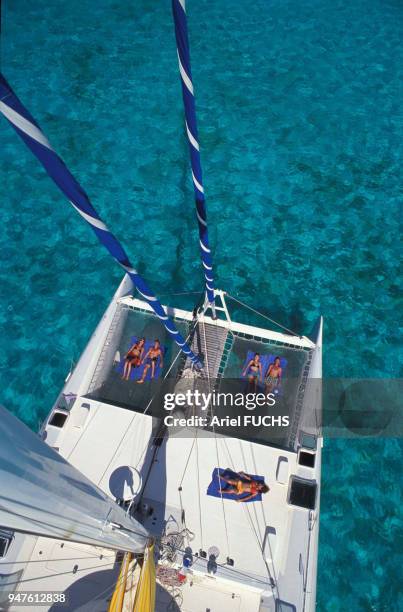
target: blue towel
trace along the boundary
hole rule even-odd
[[[142,376],[144,369],[147,364],[147,362],[135,368],[133,367],[130,374],[130,380],[139,380]],[[125,363],[125,357],[123,357],[120,362],[116,367],[116,371],[123,376],[124,367]],[[160,356],[156,364],[155,370],[154,379],[158,379],[161,374],[162,370],[160,366]],[[144,358],[150,348],[154,345],[154,341],[146,341],[142,358]],[[145,379],[146,381],[151,380],[151,366],[147,372],[146,378]],[[131,339],[131,346],[138,341],[138,338],[134,335]],[[166,347],[161,345],[161,350],[164,357],[166,352]]]
[[[244,363],[241,371],[241,375],[243,379],[248,380],[249,376],[249,372],[247,370],[245,376],[243,376],[243,373],[248,364],[253,358],[256,352],[254,351],[248,351],[246,359]],[[260,355],[260,362],[262,370],[262,375],[263,379],[267,370],[269,366],[269,361],[270,355]],[[259,377],[258,386],[263,386],[263,385]]]
[[[220,487],[223,490],[227,488],[231,488],[231,486],[219,478],[219,474],[229,478],[240,479],[247,483],[247,479],[243,479],[236,473],[230,469],[214,468],[212,475],[212,480],[207,489],[207,495],[219,498],[223,497],[223,499],[234,500],[241,500],[249,495],[249,493],[243,493],[242,495],[221,493],[219,491]],[[259,482],[264,482],[264,477],[256,475],[248,474],[252,479]],[[262,500],[262,494],[258,493],[255,497],[243,503],[258,501]]]

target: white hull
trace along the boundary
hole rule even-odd
[[[193,553],[215,546],[219,549],[217,573],[208,573],[206,559],[194,557],[191,576],[179,590],[180,610],[192,612],[222,612],[311,611],[315,610],[322,438],[320,428],[310,417],[320,412],[320,399],[317,386],[305,380],[306,387],[294,448],[281,448],[199,431],[196,444],[193,438],[167,436],[158,448],[150,446],[156,422],[151,416],[97,399],[91,395],[102,372],[111,371],[116,355],[116,342],[132,310],[147,313],[149,306],[128,296],[131,284],[125,277],[41,430],[48,443],[95,484],[112,497],[123,487],[122,474],[133,478],[130,486],[134,495],[142,489],[143,525],[152,532],[159,534],[167,523],[177,531],[190,530],[193,535],[190,545]],[[3,590],[65,591],[69,597],[71,610],[106,610],[117,573],[114,553],[107,550],[40,537],[27,536],[16,533],[6,557],[0,560],[0,574],[9,576],[10,586],[2,586]],[[225,320],[214,322],[207,316],[201,316],[203,324],[235,333],[241,342],[246,334],[277,347],[307,358],[305,376],[313,380],[322,378],[321,362],[322,325],[315,341],[243,325]],[[220,466],[253,474],[263,474],[271,490],[261,501],[242,505],[205,495],[213,469]],[[316,484],[316,502],[313,510],[289,503],[291,476]],[[300,431],[315,437],[314,467],[300,465]],[[170,597],[169,591],[160,586],[157,592],[157,610],[165,610]],[[67,419],[60,429],[49,424],[55,411],[66,413]],[[192,313],[171,309],[170,314],[180,321],[191,321]],[[126,319],[116,317],[117,308],[124,308]],[[181,566],[179,554],[171,567]],[[233,560],[233,566],[226,564],[227,557]],[[73,398],[65,403],[64,396]],[[38,610],[53,609],[40,606]],[[308,403],[311,409],[305,414]]]

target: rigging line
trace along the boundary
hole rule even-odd
[[[204,550],[203,543],[203,528],[202,521],[201,498],[200,481],[199,458],[198,435],[198,428],[196,431],[196,452],[197,474],[197,488],[198,494],[199,516],[200,537],[201,545],[201,549]]]
[[[253,445],[251,445],[251,452],[254,469],[255,473],[257,473],[257,467],[255,455]],[[266,518],[266,515],[263,502],[260,505],[262,513],[263,523],[265,526],[269,524]]]
[[[195,443],[196,437],[195,437],[192,444],[190,451],[189,451],[185,467],[183,472],[181,482],[180,480],[179,487],[181,487],[182,486],[185,475],[190,459]]]
[[[226,516],[224,503],[223,494],[220,486],[220,493],[221,501],[224,523],[227,545],[228,555],[226,556],[230,557],[230,547],[228,529]],[[205,324],[204,319],[202,320],[203,328],[204,344],[205,348],[206,358],[207,372],[209,387],[209,392],[211,392],[211,386],[209,370],[209,366],[207,352],[207,344],[206,337]],[[215,442],[216,453],[217,459],[218,479],[220,482],[220,461],[219,456],[217,435],[214,424],[213,426],[213,430]],[[212,406],[211,412],[214,417],[214,407]]]
[[[263,546],[264,538],[262,535],[259,522],[256,511],[256,507],[254,503],[251,508],[250,511],[250,515],[252,512],[252,507],[253,509],[254,514],[255,518],[255,521],[254,521],[257,526],[257,530],[259,537],[259,541],[260,549],[263,550]],[[242,456],[243,462],[245,466],[245,469],[247,469],[247,463],[243,445],[240,440],[238,442],[240,447],[240,451]],[[249,442],[249,447],[251,447],[250,443]],[[253,519],[251,516],[251,520],[253,521]],[[262,500],[261,503],[262,505]]]
[[[229,536],[226,515],[223,494],[220,486],[220,494],[223,514],[225,531],[227,543],[228,553],[228,557],[230,557],[230,549]],[[215,439],[215,443],[217,459],[218,475],[219,477],[221,467],[220,466],[220,462],[218,448],[218,444],[217,435],[215,430],[215,426],[213,424],[213,430]]]
[[[277,597],[280,598],[278,586],[277,576],[274,565],[274,559],[273,562],[273,577],[265,557],[263,548],[264,544],[264,538],[261,533],[259,528],[259,535],[255,529],[256,538],[258,545],[258,547],[265,565],[270,580],[274,582],[275,587],[277,591]],[[248,517],[251,525],[254,529],[253,525],[254,525],[252,517],[248,507],[244,509],[248,512]],[[254,461],[253,447],[251,443],[249,443],[250,448],[252,453],[252,458],[254,465],[254,470],[257,472],[255,459]],[[243,448],[241,441],[238,442],[241,448],[241,453],[246,466],[246,463]],[[254,509],[256,523],[259,527],[259,519],[258,521],[256,506]],[[261,500],[260,504],[263,510],[263,500]],[[272,590],[274,594],[274,589],[272,586]],[[262,524],[267,525],[267,523],[265,522]],[[264,516],[264,510],[263,512],[263,518]],[[270,549],[270,555],[271,553],[271,547]]]
[[[253,524],[253,520],[250,514],[249,509],[247,504],[243,504],[245,513],[247,517],[248,522],[253,535],[255,536],[259,552],[262,556],[270,582],[270,585],[274,595],[275,595],[273,585],[272,587],[271,581],[273,581],[277,590],[277,595],[279,598],[278,592],[277,579],[275,573],[273,580],[270,570],[266,561],[264,558],[263,551],[262,542],[261,542],[258,534],[255,529]],[[226,439],[223,439],[224,445],[226,449],[229,461],[232,466],[233,471],[236,472],[236,468],[230,451]],[[245,469],[247,469],[244,456],[243,458],[245,465]],[[242,447],[240,452],[243,454]]]
[[[253,520],[250,513],[250,510],[247,504],[243,504],[245,510],[247,514],[247,518],[248,518],[251,529],[255,536],[259,550],[259,552],[262,552],[262,546],[261,535],[257,531],[254,526]],[[233,472],[238,473],[233,460],[229,449],[225,439],[224,443],[229,457],[231,465],[232,463]],[[244,455],[241,443],[239,441],[241,448],[241,452],[244,464],[247,471],[247,466]]]
[[[196,432],[191,446],[183,473],[178,490],[179,490],[180,499],[181,507],[181,511],[183,511],[182,496],[181,491],[183,482],[193,450],[193,449],[196,444],[196,463],[197,485],[199,517],[200,536],[201,544],[201,549],[204,550],[203,545],[203,535],[202,516],[201,505],[200,486],[199,459],[198,436],[198,428],[196,428]],[[193,414],[195,414],[195,409],[193,406]]]
[[[291,330],[279,323],[272,319],[266,315],[231,295],[227,293],[227,296],[231,299],[236,302],[255,313],[256,314],[262,317],[286,331],[292,335],[302,338],[303,336],[300,334]]]
[[[210,384],[210,375],[209,364],[207,347],[207,343],[205,327],[204,314],[203,315],[202,323],[203,331],[204,342],[205,360],[207,372],[207,377],[209,385],[209,392],[211,391]]]

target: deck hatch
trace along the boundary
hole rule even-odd
[[[58,411],[54,412],[50,420],[49,421],[49,425],[54,426],[52,427],[62,428],[64,425],[67,419],[68,414],[61,412]]]
[[[292,505],[312,510],[315,508],[317,492],[317,483],[313,481],[293,476],[291,480],[288,503]]]
[[[11,544],[13,537],[13,532],[6,530],[2,530],[1,528],[0,533],[0,558],[4,558],[6,555]]]
[[[315,464],[315,453],[304,451],[306,450],[300,450],[299,453],[298,460],[298,464],[305,467],[314,468]]]

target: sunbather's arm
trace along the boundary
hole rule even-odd
[[[160,367],[162,370],[163,366],[163,353],[161,349],[160,351]]]
[[[259,369],[260,379],[263,383],[263,380],[262,367],[260,363],[259,364]]]
[[[253,480],[252,479],[249,475],[242,471],[239,471],[238,473],[239,475],[244,477],[245,478],[249,481]]]
[[[250,367],[253,361],[254,360],[250,360],[247,365],[242,374],[242,376],[245,376],[246,373]]]
[[[145,360],[149,357],[151,350],[150,348],[143,359],[142,358],[141,364],[143,364]]]
[[[223,476],[221,473],[219,476],[219,478],[228,484],[236,484],[236,481],[233,480]]]
[[[129,349],[126,354],[125,357],[129,357],[128,356],[132,351],[135,348],[136,344],[135,342]]]
[[[258,495],[258,492],[254,493],[253,493],[245,497],[240,499],[236,499],[237,502],[244,502],[248,501],[252,499]]]

